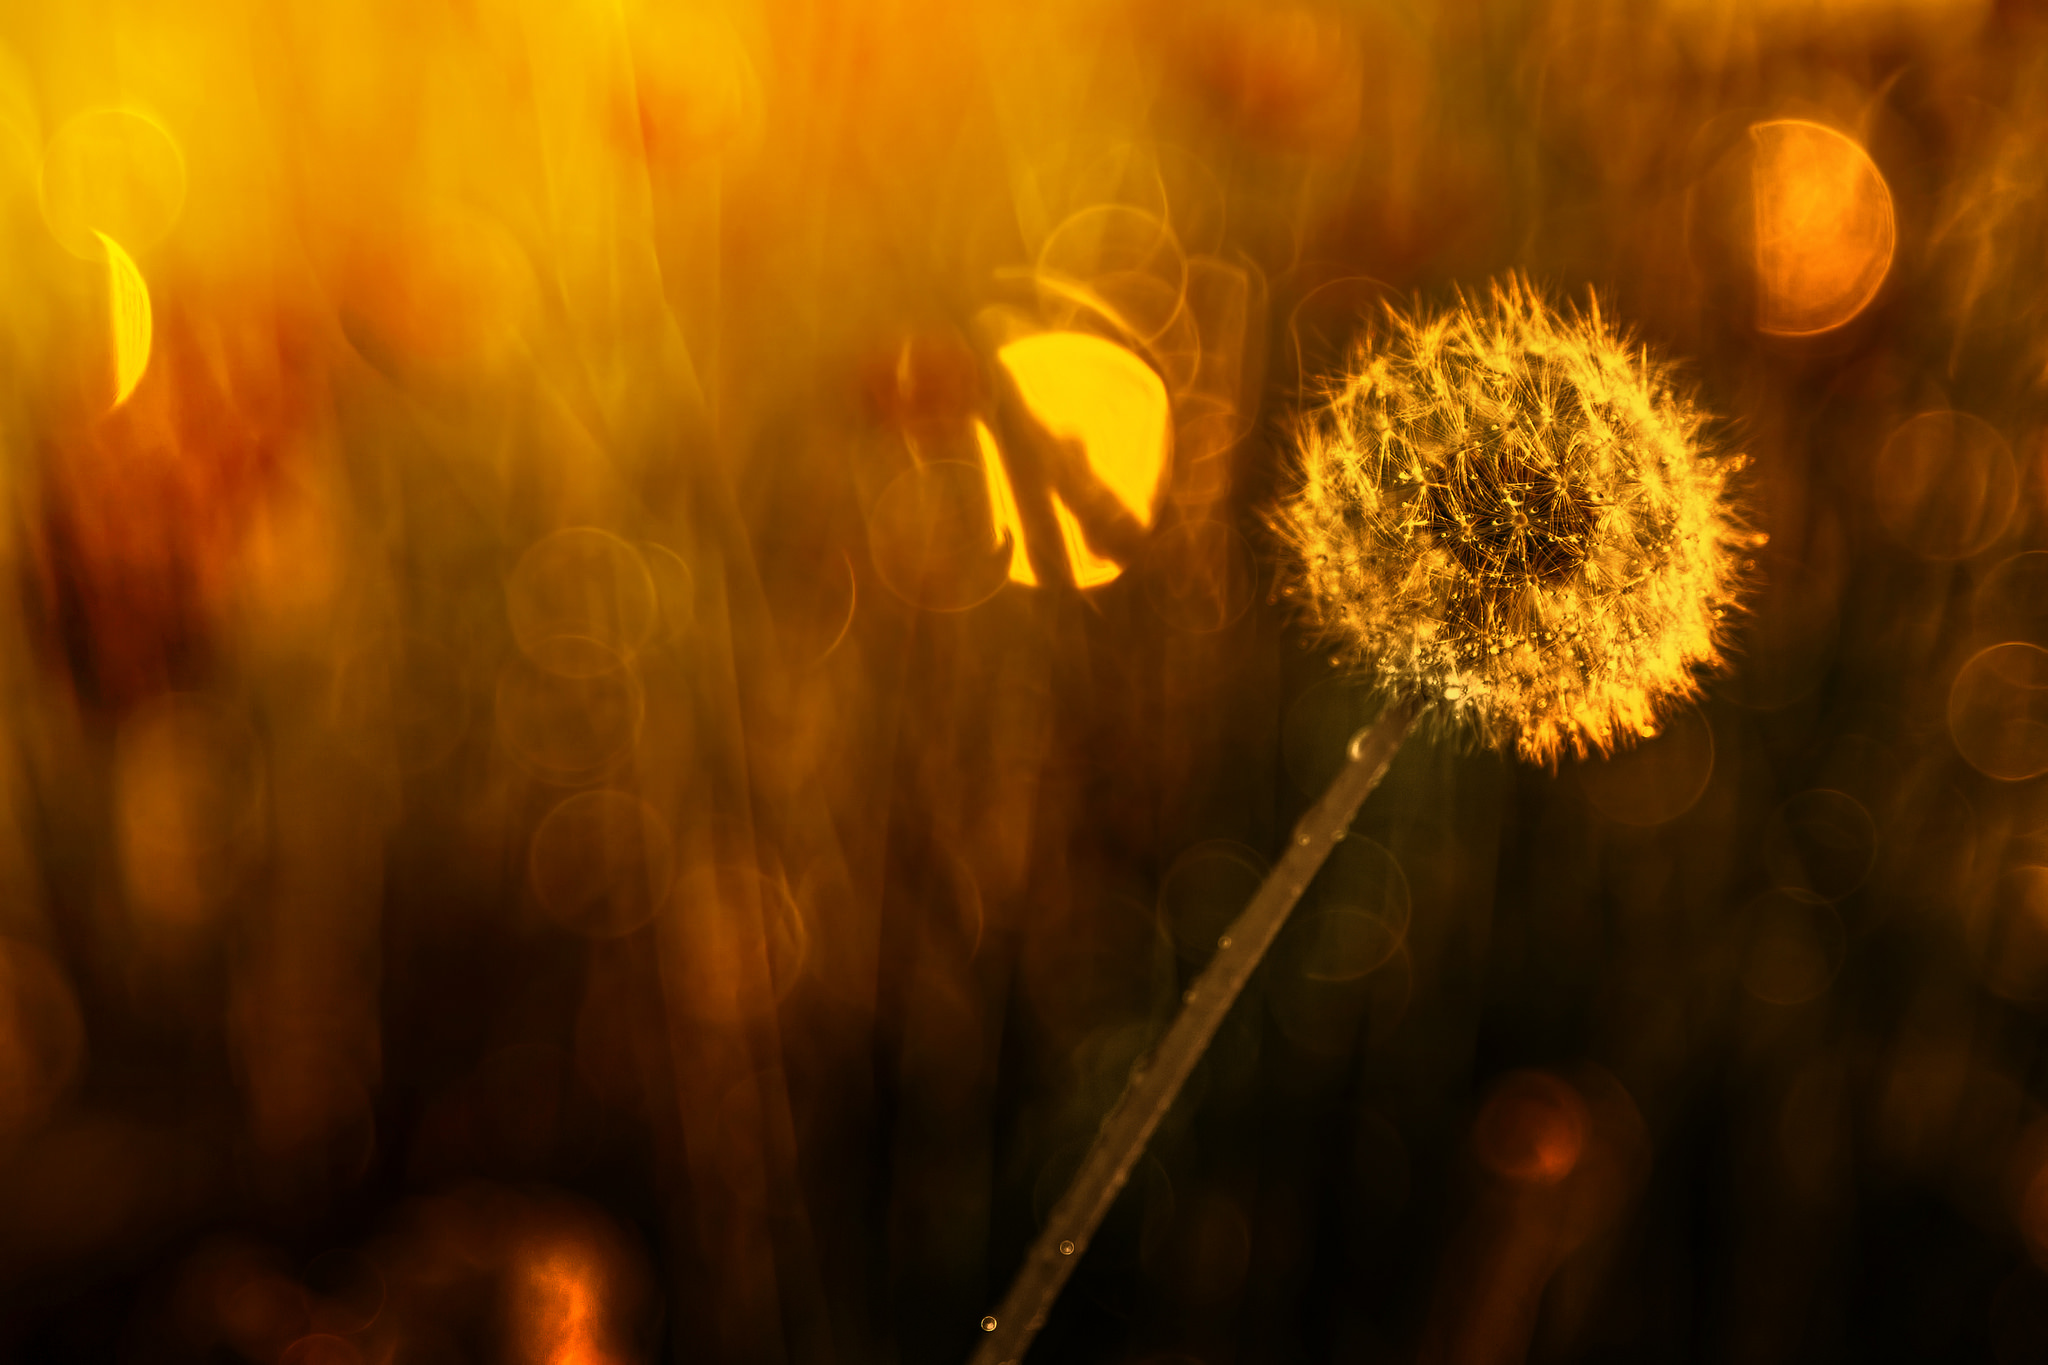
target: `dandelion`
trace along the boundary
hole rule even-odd
[[[1744,461],[1701,449],[1702,416],[1668,369],[1603,321],[1595,300],[1585,312],[1557,312],[1521,278],[1507,276],[1482,304],[1461,297],[1450,312],[1393,310],[1354,344],[1345,370],[1299,423],[1300,485],[1272,519],[1297,560],[1297,597],[1341,660],[1369,671],[1382,691],[1426,705],[1431,717],[1547,765],[1567,750],[1581,757],[1654,732],[1660,717],[1699,691],[1699,674],[1722,663],[1727,619],[1743,584],[1742,552],[1760,543],[1731,502],[1727,481]]]
[[[1537,762],[1600,751],[1653,730],[1659,714],[1699,691],[1698,672],[1721,663],[1726,619],[1742,584],[1741,552],[1763,541],[1743,524],[1727,488],[1742,459],[1703,451],[1699,410],[1677,391],[1668,369],[1628,346],[1591,305],[1584,314],[1557,314],[1516,276],[1493,287],[1488,303],[1439,314],[1388,312],[1386,327],[1355,344],[1345,373],[1301,424],[1301,486],[1274,514],[1274,527],[1297,555],[1297,594],[1339,658],[1371,669],[1390,704],[1350,742],[1346,764],[1296,825],[1285,849],[1187,993],[1173,1023],[1137,1067],[1042,1228],[997,1312],[986,1317],[972,1365],[1017,1365],[1153,1133],[1298,901],[1421,715],[1445,718]]]

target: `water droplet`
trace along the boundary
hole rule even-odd
[[[1232,941],[1232,937],[1226,934],[1220,937],[1218,941],[1218,945],[1219,949],[1227,950],[1231,947]]]
[[[1064,1256],[1070,1256],[1074,1254],[1076,1248],[1074,1242],[1070,1240],[1062,1240],[1059,1245],[1060,1254]]]
[[[992,1332],[997,1328],[998,1324],[997,1319],[992,1316],[985,1316],[981,1321],[981,1327],[984,1332]]]

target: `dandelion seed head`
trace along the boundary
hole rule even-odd
[[[1449,311],[1391,309],[1355,341],[1344,369],[1298,422],[1299,482],[1271,520],[1295,555],[1294,601],[1339,657],[1370,672],[1385,692],[1426,700],[1438,719],[1546,765],[1631,742],[1700,690],[1699,675],[1722,664],[1728,616],[1744,589],[1745,553],[1762,542],[1740,515],[1728,484],[1743,460],[1702,449],[1702,416],[1664,364],[1615,330],[1592,303],[1584,312],[1556,310],[1522,279],[1509,275],[1480,303],[1461,297]]]

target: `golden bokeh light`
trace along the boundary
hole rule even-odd
[[[1884,526],[1902,545],[1931,560],[1965,559],[1992,544],[2005,529],[2017,503],[2018,478],[2010,447],[2001,434],[1982,419],[1963,412],[1936,411],[1918,414],[1894,431],[1877,457],[1873,490]]]
[[[1116,580],[1125,571],[1124,546],[1152,522],[1167,479],[1171,439],[1171,409],[1165,385],[1156,371],[1130,350],[1085,332],[1041,332],[1011,341],[998,350],[997,359],[1015,387],[1020,402],[1052,441],[1049,500],[1058,543],[1039,552],[1060,555],[1077,586],[1092,589]],[[999,511],[1016,522],[1003,528],[1023,553],[1024,541],[1014,533],[1024,525],[1007,473],[990,463],[989,485]],[[1035,571],[1013,558],[1010,573],[1015,582],[1036,582]],[[984,460],[999,463],[991,443],[984,443]]]
[[[1099,552],[1089,543],[1088,532],[1067,505],[1055,495],[1052,506],[1060,534],[1060,542],[1076,586],[1084,589],[1098,587],[1116,580],[1123,573],[1123,566],[1113,558]]]
[[[341,320],[351,340],[370,362],[394,374],[445,377],[488,371],[507,360],[538,305],[538,287],[527,255],[510,229],[487,214],[461,203],[430,200],[406,204],[388,216],[376,216],[360,224],[339,250],[334,268],[335,289],[346,302]]]
[[[1473,1128],[1473,1146],[1482,1166],[1503,1179],[1525,1185],[1554,1185],[1566,1179],[1578,1165],[1589,1135],[1589,1118],[1584,1100],[1568,1082],[1549,1073],[1530,1071],[1513,1074],[1500,1082],[1479,1112]]]
[[[112,237],[94,230],[105,254],[107,269],[111,346],[114,363],[114,407],[126,402],[145,373],[150,357],[153,329],[152,313],[148,286],[132,257]]]
[[[1139,345],[1158,344],[1181,319],[1188,280],[1188,262],[1177,237],[1165,221],[1140,208],[1118,204],[1098,204],[1070,216],[1049,234],[1039,253],[1037,280],[1042,305],[1056,325],[1065,325],[1092,314],[1113,324]]]
[[[649,565],[633,547],[613,534],[590,526],[557,531],[527,549],[506,579],[506,602],[513,634],[521,649],[542,668],[578,677],[581,670],[604,672],[609,658],[629,658],[649,640],[659,625],[663,607]],[[565,637],[591,640],[604,648],[601,652],[559,648],[550,643]]]
[[[1630,749],[1606,758],[1582,762],[1573,770],[1590,803],[1609,819],[1625,825],[1648,827],[1674,820],[1693,807],[1705,791],[1716,767],[1713,731],[1702,712],[1692,706],[1674,713],[1658,732]]]
[[[1082,332],[1048,332],[1011,342],[998,351],[998,359],[1017,386],[1022,402],[1056,440],[1078,444],[1082,466],[1069,474],[1077,479],[1091,475],[1139,525],[1149,525],[1166,475],[1170,444],[1169,405],[1165,388],[1157,373],[1126,348]],[[1082,488],[1070,485],[1062,489],[1070,500],[1083,496]]]
[[[998,538],[1009,545],[1009,580],[1024,586],[1035,586],[1038,580],[1030,562],[1025,539],[1025,527],[1015,491],[994,435],[985,423],[976,420],[973,427],[987,482],[989,503]]]
[[[2009,642],[1990,647],[1972,656],[1959,670],[1948,694],[1948,729],[1958,752],[1975,768],[1993,778],[2011,782],[2024,781],[2048,771],[2048,650],[2025,642]]]
[[[878,498],[868,518],[869,550],[878,576],[894,593],[913,606],[944,612],[966,611],[986,601],[1002,587],[1025,548],[1009,527],[997,525],[992,500],[1008,489],[999,469],[953,461],[914,464],[895,478]]]
[[[50,232],[73,255],[90,263],[103,259],[102,240],[110,237],[130,253],[143,253],[164,239],[179,221],[188,191],[185,155],[168,129],[154,116],[132,108],[93,109],[70,118],[58,129],[45,150],[40,175],[41,210]]]
[[[514,1333],[520,1358],[541,1365],[610,1365],[618,1359],[603,1345],[607,1329],[602,1301],[603,1283],[589,1258],[577,1255],[578,1248],[562,1247],[536,1256],[523,1268],[525,1281],[517,1303],[521,1320]]]
[[[811,935],[799,906],[781,881],[749,868],[729,864],[685,870],[671,893],[668,912],[663,916],[664,968],[673,984],[679,1007],[697,1019],[731,1023],[761,1018],[796,985],[810,951]]]
[[[539,662],[521,658],[508,663],[500,673],[495,696],[498,734],[509,750],[543,780],[567,783],[587,782],[605,774],[628,757],[641,730],[646,708],[645,687],[623,659],[596,641],[580,636],[555,636],[539,645]]]
[[[546,816],[533,834],[529,860],[535,893],[550,916],[577,933],[606,938],[627,934],[651,921],[667,899],[675,874],[673,843],[665,823],[649,804],[628,793],[607,789],[571,795]]]
[[[1754,151],[1752,182],[1759,327],[1768,332],[1800,336],[1839,328],[1865,309],[1880,289],[1890,269],[1897,241],[1891,190],[1864,148],[1846,134],[1807,120],[1783,119],[1753,124],[1749,131]]]

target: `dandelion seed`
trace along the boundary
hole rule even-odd
[[[1539,762],[1609,750],[1699,691],[1699,673],[1721,664],[1727,619],[1753,566],[1740,555],[1761,542],[1733,504],[1727,481],[1746,461],[1701,449],[1702,416],[1649,351],[1619,334],[1597,310],[1558,312],[1520,278],[1509,276],[1482,303],[1463,298],[1448,312],[1389,312],[1355,344],[1344,374],[1329,379],[1325,400],[1301,418],[1299,487],[1274,515],[1274,527],[1296,554],[1296,598],[1319,633],[1391,695],[1460,701],[1436,712],[1438,725],[1470,725],[1480,738]]]

